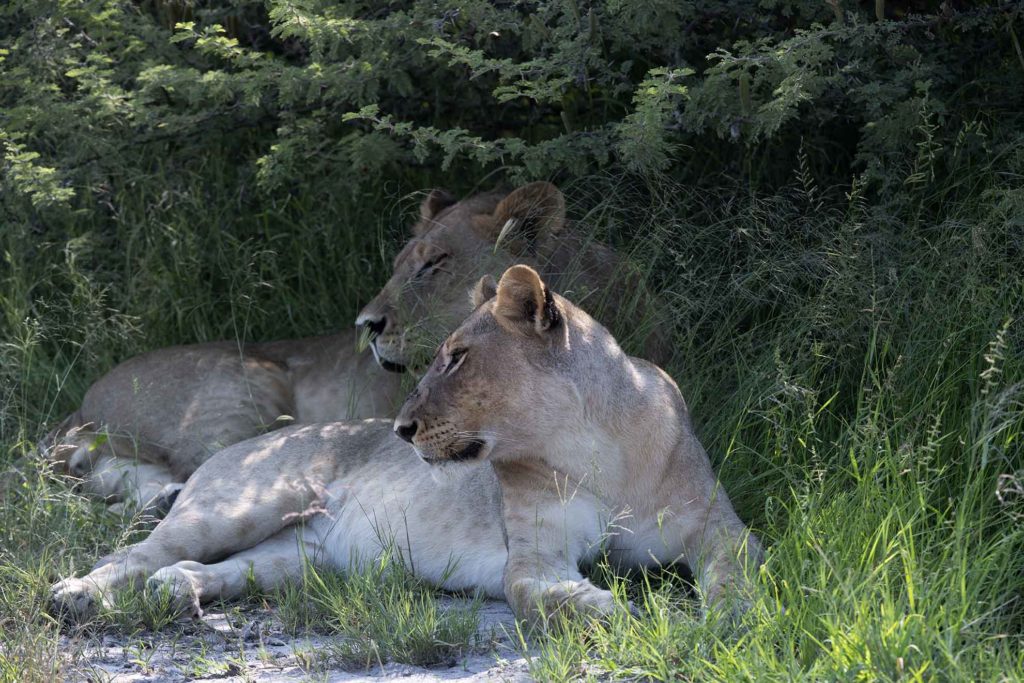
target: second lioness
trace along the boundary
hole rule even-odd
[[[448,338],[395,421],[393,430],[416,450],[393,437],[388,422],[375,420],[289,428],[232,446],[205,463],[189,481],[172,510],[146,540],[127,549],[83,578],[68,578],[51,589],[55,610],[81,620],[92,615],[116,587],[147,579],[154,589],[165,587],[183,609],[196,609],[204,601],[240,595],[251,577],[265,590],[303,576],[305,561],[340,569],[377,557],[388,543],[414,573],[445,588],[475,590],[506,598],[518,615],[535,621],[565,609],[601,616],[617,608],[612,594],[587,581],[578,570],[605,549],[617,565],[628,567],[685,561],[692,567],[707,601],[746,596],[746,565],[760,562],[761,545],[737,517],[691,427],[687,408],[673,380],[653,364],[626,356],[609,333],[582,310],[550,291],[531,268],[516,265],[505,273],[495,291],[493,280],[482,279],[474,293],[476,311]],[[436,477],[427,463],[449,463],[456,472]]]
[[[658,305],[645,286],[645,280],[629,258],[594,240],[591,228],[567,220],[565,197],[555,185],[544,181],[525,184],[509,192],[497,191],[479,194],[460,201],[440,189],[432,191],[420,207],[420,220],[413,226],[413,234],[395,258],[391,277],[374,299],[363,308],[356,322],[372,332],[371,348],[383,368],[398,371],[428,359],[438,344],[471,312],[465,293],[482,275],[496,276],[514,264],[531,265],[556,289],[586,308],[601,322],[627,336],[644,358],[663,365],[671,359],[670,333],[662,317],[665,308]]]

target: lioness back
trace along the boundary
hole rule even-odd
[[[85,480],[84,490],[112,502],[136,497],[135,504],[142,505],[165,485],[186,480],[212,453],[226,446],[293,422],[305,423],[350,418],[391,415],[402,394],[401,378],[379,369],[369,354],[357,353],[355,333],[244,345],[233,342],[218,342],[162,348],[126,360],[101,377],[87,390],[80,409],[44,440],[52,458],[74,475]]]
[[[231,343],[212,343],[158,349],[132,358],[116,366],[88,389],[79,410],[79,419],[123,436],[119,441],[132,448],[115,454],[166,465],[176,476],[185,478],[218,449],[265,431],[278,423],[278,418],[294,413],[294,400],[288,388],[288,369],[284,364],[250,351],[243,353]]]

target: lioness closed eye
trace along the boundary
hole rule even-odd
[[[204,464],[189,481],[172,510],[145,541],[128,548],[82,579],[69,578],[52,587],[54,609],[80,619],[91,615],[116,586],[147,578],[152,587],[166,586],[182,608],[197,610],[202,601],[239,595],[251,574],[265,590],[302,575],[304,557],[321,566],[343,569],[378,556],[390,536],[410,570],[446,589],[468,589],[507,599],[518,616],[537,622],[563,610],[602,617],[617,608],[611,594],[586,581],[578,570],[604,549],[616,564],[627,567],[684,561],[691,565],[706,601],[746,593],[745,565],[760,562],[761,545],[736,516],[690,426],[686,406],[673,380],[652,364],[626,356],[608,332],[578,307],[550,291],[533,269],[517,265],[506,271],[496,288],[492,279],[483,278],[472,295],[477,309],[444,343],[394,423],[376,420],[288,428],[226,448]],[[431,463],[458,463],[461,476],[431,477]]]

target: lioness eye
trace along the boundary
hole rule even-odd
[[[441,254],[429,260],[422,265],[416,273],[414,277],[419,277],[428,273],[434,269],[447,259],[447,254]]]
[[[455,371],[461,364],[467,352],[466,348],[460,348],[450,352],[450,358],[444,373],[449,374]]]

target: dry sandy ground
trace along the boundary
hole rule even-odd
[[[515,634],[513,617],[505,602],[484,602],[480,610],[480,648],[442,666],[427,668],[394,663],[376,664],[370,667],[340,668],[324,657],[333,640],[327,635],[293,637],[286,634],[271,614],[263,610],[247,609],[230,613],[213,612],[180,627],[126,637],[110,635],[66,635],[60,644],[72,659],[65,675],[71,681],[152,682],[166,683],[193,680],[240,681],[320,681],[335,682],[397,680],[412,683],[439,681],[530,681],[526,661],[514,646]]]

